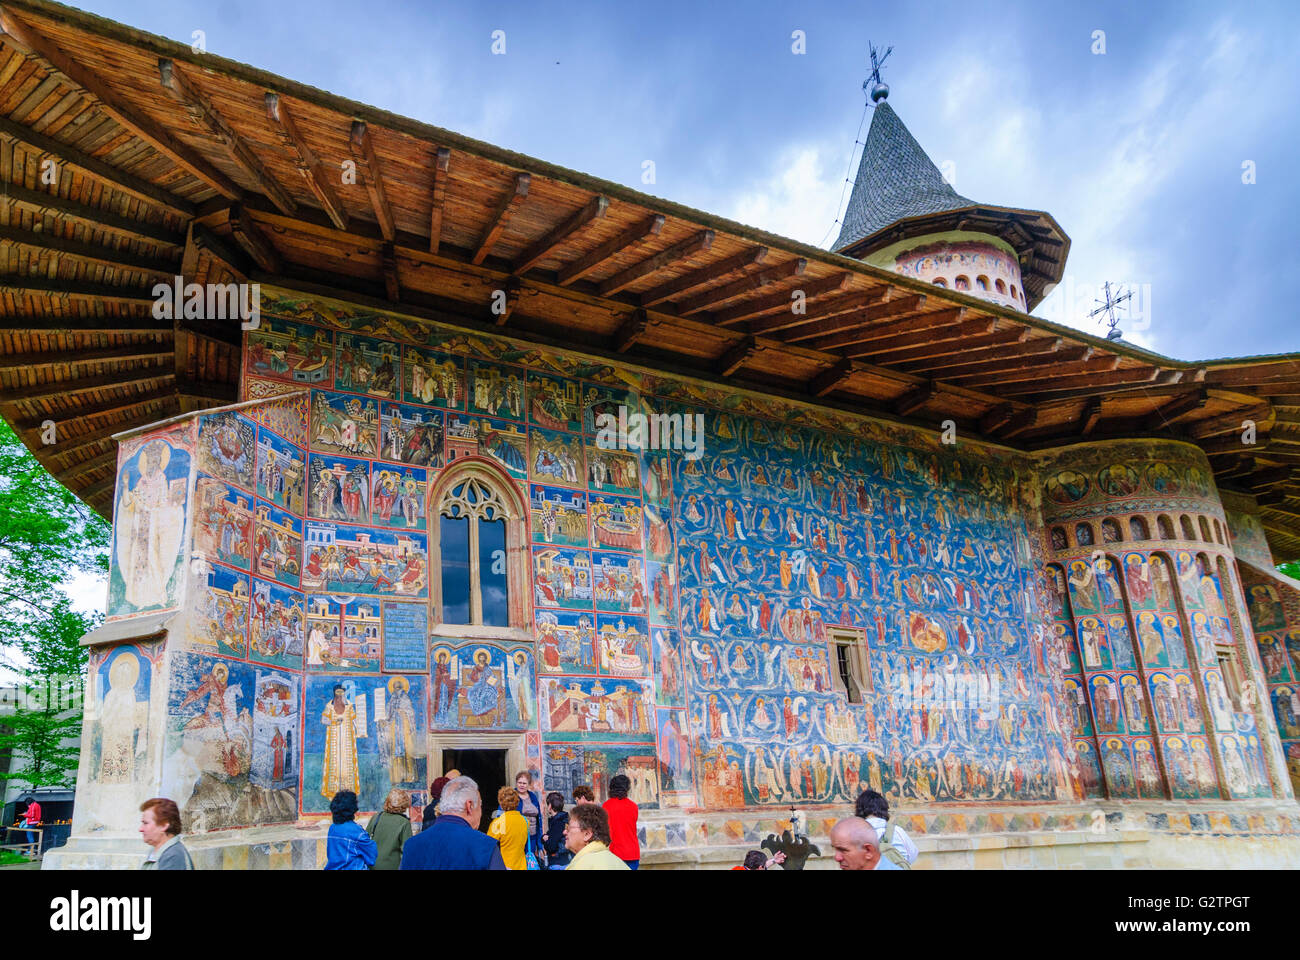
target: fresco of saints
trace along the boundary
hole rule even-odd
[[[173,449],[161,439],[145,444],[139,458],[140,477],[133,486],[123,492],[115,517],[117,536],[117,562],[124,585],[126,602],[137,609],[167,604],[167,588],[175,567],[184,529],[184,484],[178,487],[178,497],[171,496],[165,471]]]
[[[519,724],[528,727],[533,716],[533,683],[532,670],[526,652],[519,650],[513,654],[511,662],[510,693],[516,708]]]
[[[495,710],[499,701],[496,686],[499,681],[492,671],[490,665],[490,657],[486,649],[475,652],[474,665],[469,674],[469,684],[465,692],[470,709],[474,716],[481,716]]]
[[[108,689],[102,693],[99,722],[100,728],[101,754],[98,779],[105,784],[127,784],[135,781],[136,762],[144,759],[147,745],[149,702],[136,700],[135,687],[139,677],[140,665],[136,654],[128,650],[118,655],[109,669]]]
[[[394,785],[415,781],[417,777],[415,757],[419,749],[416,737],[416,719],[414,707],[409,695],[409,682],[403,677],[398,676],[390,679],[388,684],[389,698],[386,709],[386,720],[377,721],[381,734],[381,753],[389,769],[390,782]]]
[[[357,715],[354,705],[346,699],[346,689],[337,683],[333,688],[333,699],[325,705],[319,721],[326,727],[325,742],[325,753],[322,777],[321,794],[327,799],[332,799],[339,790],[359,791],[359,781],[356,725]]]

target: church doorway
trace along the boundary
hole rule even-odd
[[[454,769],[471,778],[478,784],[482,799],[483,813],[479,829],[485,832],[490,824],[492,812],[498,808],[497,795],[500,788],[508,784],[507,757],[508,751],[504,749],[442,749],[442,769],[446,771]]]

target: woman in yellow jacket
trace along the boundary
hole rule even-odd
[[[492,820],[487,833],[498,841],[503,859],[507,868],[513,870],[526,870],[526,849],[529,835],[527,822],[518,811],[520,797],[512,786],[504,786],[497,792],[501,815]]]

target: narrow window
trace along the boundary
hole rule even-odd
[[[841,628],[833,628],[830,633],[830,648],[835,685],[850,703],[864,703],[864,694],[872,691],[872,683],[867,656],[865,635],[864,631]]]
[[[439,506],[439,548],[441,567],[442,623],[510,626],[505,506],[498,492],[478,477],[470,477],[448,489]]]

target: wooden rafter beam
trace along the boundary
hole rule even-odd
[[[266,110],[274,131],[281,144],[291,152],[297,169],[327,215],[338,229],[347,231],[349,220],[346,210],[335,191],[320,159],[304,140],[288,107],[278,94],[268,91],[265,95]]]
[[[834,350],[893,337],[903,333],[952,323],[953,312],[945,310],[931,320],[928,315],[912,316],[927,301],[924,293],[880,300],[859,313],[818,322],[815,326],[805,327],[782,338],[788,342],[799,342],[813,350]],[[888,319],[894,319],[893,323],[880,323]]]
[[[357,167],[357,171],[361,176],[383,238],[389,245],[397,238],[395,222],[383,182],[382,172],[367,125],[364,121],[354,120],[350,128],[349,146]]]
[[[1269,448],[1271,438],[1267,436],[1256,436],[1254,444],[1246,444],[1242,436],[1228,436],[1222,438],[1202,441],[1198,444],[1207,455],[1258,454]]]
[[[391,302],[400,302],[400,281],[397,257],[394,244],[386,241],[381,247],[380,254],[381,269],[387,297]]]
[[[1206,384],[1228,386],[1241,386],[1275,384],[1291,385],[1300,384],[1300,362],[1286,360],[1271,362],[1263,362],[1233,367],[1208,369],[1204,377]]]
[[[1093,398],[1086,402],[1080,425],[1080,434],[1084,437],[1091,435],[1101,421],[1103,402],[1101,398]]]
[[[1028,327],[965,337],[956,342],[944,342],[929,350],[923,346],[893,356],[890,361],[911,372],[946,377],[949,369],[973,363],[1037,355],[1055,350],[1064,342],[1062,338],[1046,338],[1028,339],[1031,331]]]
[[[160,58],[158,64],[161,86],[171,98],[185,108],[192,122],[224,146],[230,159],[284,213],[291,215],[297,213],[297,204],[269,172],[244,140],[219,113],[211,102],[173,61],[167,58]]]
[[[1188,425],[1184,430],[1189,437],[1198,440],[1229,433],[1244,431],[1243,421],[1262,421],[1267,419],[1272,409],[1267,402],[1250,407],[1243,407],[1228,413],[1197,421]]]
[[[0,391],[0,403],[14,403],[44,399],[170,379],[174,376],[174,370],[169,366],[145,366],[141,365],[125,376],[121,373],[85,378],[74,378],[15,388]]]
[[[802,315],[791,314],[753,320],[748,325],[749,332],[754,335],[770,335],[798,328],[798,333],[788,333],[780,339],[790,342],[807,339],[826,333],[833,333],[844,329],[849,325],[863,322],[859,313],[875,305],[887,302],[892,292],[892,288],[886,286],[848,294],[818,304],[810,308]]]
[[[64,413],[46,413],[34,418],[14,423],[14,429],[21,433],[29,433],[41,429],[46,420],[53,420],[57,424],[60,419],[70,419],[82,424],[91,419],[101,416],[117,414],[168,399],[175,399],[176,393],[174,385],[130,397],[105,401],[98,404],[77,407]],[[127,428],[123,426],[116,426],[114,432]],[[80,440],[76,436],[69,439]]]
[[[71,167],[96,180],[153,206],[189,218],[195,215],[195,205],[144,179],[120,170],[101,160],[44,134],[33,131],[6,117],[0,116],[0,136],[25,145],[46,157],[54,158],[59,165]]]
[[[1039,416],[1037,408],[1028,408],[1012,416],[1001,426],[989,432],[1001,440],[1009,440],[1029,430],[1036,425]]]
[[[653,325],[645,309],[637,309],[626,319],[614,335],[612,346],[615,352],[624,354],[643,338]]]
[[[179,142],[154,120],[123,103],[111,87],[24,21],[15,16],[11,7],[0,7],[0,30],[4,35],[4,41],[28,57],[41,61],[47,70],[53,71],[63,82],[82,91],[95,101],[95,105],[122,127],[145,142],[176,165],[222,195],[236,200],[243,194],[238,186],[189,146]]]
[[[139,255],[128,251],[67,239],[47,231],[38,233],[11,226],[0,226],[0,247],[9,244],[25,247],[61,257],[66,257],[119,270],[139,272],[151,277],[169,277],[175,274],[178,261],[174,258]]]
[[[116,478],[115,476],[96,483],[79,492],[80,497],[87,502],[98,499],[102,495],[108,493],[112,493],[116,485]]]
[[[844,359],[837,362],[828,369],[817,375],[809,382],[807,390],[812,396],[824,397],[838,389],[854,375],[855,369],[854,363],[848,359]]]
[[[940,375],[946,382],[963,383],[970,385],[991,385],[1016,383],[1033,380],[1047,380],[1058,376],[1113,371],[1120,359],[1113,356],[1090,358],[1092,348],[1087,346],[1071,346],[1043,355],[992,361],[941,371]]]
[[[1009,421],[1016,413],[1015,405],[1008,403],[1002,403],[990,410],[982,416],[979,422],[979,430],[981,434],[988,435],[993,433]]]
[[[234,204],[228,209],[227,221],[232,237],[248,256],[263,270],[270,273],[279,273],[282,269],[280,256],[272,242],[248,215],[242,204]]]
[[[1108,373],[1089,373],[1052,378],[1049,385],[1039,382],[1013,385],[998,392],[1001,396],[1035,395],[1045,398],[1084,389],[1094,394],[1108,387],[1149,383],[1155,379],[1160,369],[1151,365],[1112,371]]]
[[[521,276],[552,252],[558,246],[584,231],[605,216],[609,206],[609,199],[599,194],[564,221],[548,231],[528,248],[511,267],[512,275]]]
[[[182,271],[187,281],[191,281],[195,270],[194,263],[198,250],[205,250],[213,257],[225,264],[228,269],[242,280],[246,280],[252,269],[252,261],[245,254],[209,229],[197,224],[191,224],[190,235],[182,265]]]
[[[131,427],[115,422],[106,426],[80,434],[57,438],[57,442],[51,450],[51,456],[61,459],[92,447],[96,447],[109,440],[115,434]]]
[[[685,259],[710,249],[714,238],[714,232],[706,230],[697,233],[625,269],[597,284],[597,292],[603,296],[613,295],[652,273],[656,272],[679,260]]]
[[[430,220],[430,231],[429,252],[437,255],[440,247],[451,152],[448,148],[440,147],[435,150],[434,160],[432,192],[432,204]]]
[[[566,286],[585,276],[619,253],[661,232],[666,220],[663,215],[652,214],[611,239],[603,243],[564,267],[557,273],[557,281],[560,286]],[[712,234],[709,230],[710,236],[709,242],[712,243]]]
[[[507,226],[514,211],[527,197],[531,181],[531,174],[520,172],[515,175],[513,182],[489,218],[488,224],[477,245],[470,262],[476,265],[481,265],[488,255]]]
[[[175,393],[180,397],[185,397],[202,401],[211,405],[221,405],[236,402],[238,398],[238,388],[235,384],[223,381],[211,381],[182,377],[176,377]]]
[[[803,316],[807,310],[807,301],[829,293],[842,292],[848,288],[852,277],[850,273],[844,272],[824,278],[802,282],[791,290],[757,298],[717,312],[713,316],[713,322],[723,327],[778,310],[788,311],[793,316]],[[802,293],[802,301],[795,297]],[[800,306],[799,312],[795,312],[795,306]]]
[[[677,311],[681,316],[688,316],[706,309],[713,304],[723,302],[776,282],[793,277],[801,277],[807,269],[807,260],[803,258],[794,258],[783,263],[763,268],[727,284],[708,290],[686,300],[676,303]]]
[[[752,336],[747,336],[726,350],[717,360],[714,367],[715,373],[721,377],[730,377],[763,349]]]
[[[171,356],[172,348],[150,344],[143,344],[138,346],[91,349],[50,350],[8,354],[0,354],[0,371],[16,371],[28,368],[57,365],[73,367],[99,363],[123,363],[133,361],[149,361]]]
[[[53,280],[44,277],[22,276],[10,274],[0,274],[0,295],[9,294],[15,296],[50,297],[59,299],[82,300],[152,306],[155,300],[149,288],[121,287],[77,281]],[[107,323],[107,317],[97,322]]]
[[[1205,388],[1191,389],[1186,395],[1172,399],[1160,406],[1142,421],[1139,432],[1157,431],[1170,428],[1176,421],[1204,406],[1209,399]]]
[[[0,317],[0,332],[42,334],[88,333],[116,334],[123,335],[170,334],[173,329],[172,321],[155,319],[147,314],[142,316],[116,317],[87,316],[83,317],[13,316]]]
[[[639,302],[642,307],[650,307],[696,288],[722,279],[749,266],[762,263],[770,253],[767,247],[755,246],[661,284],[640,295]]]
[[[928,382],[919,385],[909,390],[896,400],[893,407],[894,413],[899,416],[907,416],[926,405],[933,398],[935,391],[934,384]]]
[[[495,326],[502,327],[507,324],[518,303],[521,294],[522,286],[518,277],[512,276],[506,282],[502,291],[504,295],[504,310],[495,315]]]
[[[950,312],[948,322],[863,343],[844,349],[845,355],[856,357],[871,357],[873,362],[892,365],[901,357],[912,357],[919,353],[951,350],[972,338],[981,337],[992,332],[996,321],[990,317],[978,317],[968,320],[963,319],[963,307]]]
[[[77,478],[97,470],[109,467],[115,467],[117,459],[117,453],[115,449],[106,453],[74,464],[66,468],[54,471],[61,481],[66,485],[69,480]]]
[[[6,183],[0,190],[0,203],[22,206],[33,211],[39,216],[47,214],[61,217],[78,222],[92,229],[142,240],[179,247],[185,242],[183,233],[133,219],[105,209],[85,204],[39,190],[29,189],[17,183]]]

